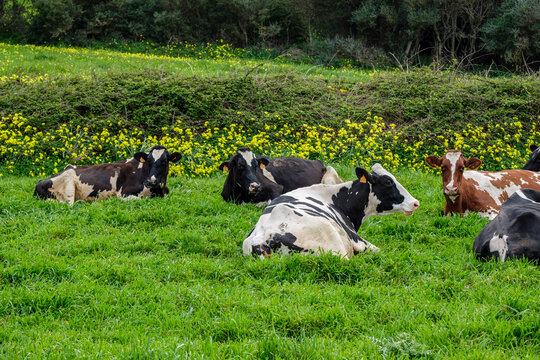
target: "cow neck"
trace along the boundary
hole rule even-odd
[[[351,221],[356,231],[358,231],[363,221],[373,214],[367,214],[365,210],[370,208],[369,203],[369,195],[371,192],[371,185],[368,183],[361,183],[358,179],[352,182],[351,187],[345,186],[341,187],[339,191],[332,197],[333,204],[341,210]]]

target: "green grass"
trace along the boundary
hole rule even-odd
[[[106,50],[79,48],[50,47],[27,45],[15,45],[0,43],[0,75],[10,76],[14,74],[18,75],[37,76],[46,74],[50,76],[75,75],[93,76],[110,72],[137,72],[143,70],[159,71],[167,75],[171,73],[182,76],[201,76],[206,78],[241,77],[252,75],[263,77],[271,75],[285,75],[314,78],[322,78],[335,81],[346,80],[350,82],[359,81],[365,81],[373,75],[373,71],[348,68],[335,69],[311,64],[305,64],[269,59],[265,60],[247,59],[232,57],[217,59],[202,59],[191,57],[173,57],[160,55],[129,53],[112,50]]]
[[[372,218],[361,226],[359,234],[382,249],[378,254],[361,254],[348,261],[331,255],[276,257],[262,261],[241,255],[241,244],[263,210],[252,205],[237,206],[224,202],[219,195],[225,177],[221,175],[207,179],[173,178],[168,182],[172,192],[168,198],[133,201],[112,200],[68,205],[33,199],[31,195],[37,178],[5,176],[0,183],[0,358],[149,358],[326,359],[361,358],[484,359],[537,358],[540,351],[540,278],[537,265],[522,261],[480,262],[471,254],[473,239],[487,221],[475,215],[449,218],[440,215],[443,204],[439,177],[402,170],[395,175],[422,204],[413,216],[396,215]],[[353,177],[353,168],[337,167],[346,180]]]

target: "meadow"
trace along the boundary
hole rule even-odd
[[[131,359],[173,358],[304,359],[488,359],[537,358],[540,351],[540,277],[537,264],[516,260],[503,263],[478,261],[471,252],[473,240],[487,221],[474,214],[462,217],[442,217],[443,200],[440,175],[423,165],[424,156],[453,147],[484,159],[483,170],[523,166],[531,143],[539,143],[540,89],[537,78],[516,76],[493,78],[427,69],[408,72],[326,68],[288,62],[245,59],[226,48],[220,53],[182,58],[150,54],[122,53],[113,51],[0,44],[0,358],[108,358]],[[303,156],[331,163],[345,180],[352,180],[355,166],[369,167],[377,161],[388,167],[421,204],[416,214],[370,218],[358,233],[382,250],[376,254],[361,254],[348,261],[330,255],[275,257],[262,261],[241,255],[241,244],[263,211],[259,207],[226,203],[219,197],[225,177],[217,167],[239,147],[247,145],[259,154]],[[136,201],[111,200],[69,205],[34,199],[31,194],[37,180],[53,174],[68,164],[98,163],[123,159],[158,142],[184,155],[181,163],[171,168],[168,198]]]
[[[443,204],[439,177],[402,169],[395,174],[420,202],[422,207],[412,216],[397,215],[370,218],[360,229],[360,235],[381,248],[378,254],[361,254],[348,261],[332,256],[304,256],[276,257],[262,261],[241,255],[241,244],[263,210],[252,205],[237,206],[224,202],[219,195],[224,175],[201,178],[177,177],[170,179],[171,194],[168,198],[137,201],[114,200],[70,206],[31,198],[35,178],[8,176],[2,180],[0,192],[0,257],[3,269],[0,279],[0,353],[2,358],[167,358],[324,359],[367,358],[484,359],[537,358],[539,351],[540,302],[537,295],[540,285],[537,265],[523,261],[483,262],[476,260],[470,250],[475,236],[487,221],[475,215],[448,218],[440,215]],[[353,179],[352,168],[337,166],[342,178]]]

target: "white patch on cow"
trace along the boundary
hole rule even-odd
[[[270,213],[261,215],[259,220],[250,236],[244,240],[243,247],[243,251],[245,255],[251,254],[252,246],[262,245],[268,243],[275,234],[292,234],[297,238],[294,244],[295,247],[314,252],[315,254],[330,253],[347,258],[351,258],[354,254],[353,244],[346,232],[339,224],[332,220],[319,216],[314,216],[308,212],[313,208],[298,206],[292,209],[284,204],[279,204],[274,207]],[[273,251],[288,255],[290,249],[283,245]],[[302,198],[303,201],[314,204],[319,207],[323,207],[328,211],[333,211],[328,207],[304,198]],[[319,199],[315,194],[309,194],[308,196]],[[336,212],[335,216],[340,216]]]
[[[499,256],[500,261],[504,263],[506,256],[508,250],[508,246],[507,242],[508,236],[506,235],[494,235],[492,239],[490,241],[489,246],[490,252],[497,252]]]
[[[51,188],[49,190],[59,202],[66,202],[72,206],[76,200],[90,200],[89,195],[94,191],[94,186],[92,185],[81,182],[79,177],[77,176],[74,168],[69,168],[57,176],[51,178],[52,184]]]
[[[139,162],[137,169],[138,168],[139,169],[143,168],[144,164],[143,162]]]
[[[370,217],[376,215],[377,215],[377,207],[381,202],[375,195],[371,190],[368,196],[368,202],[364,210],[364,214],[365,214],[362,220],[362,223]]]
[[[111,190],[105,190],[99,191],[98,198],[100,199],[104,199],[112,197],[121,197],[121,193],[117,188],[117,183],[119,176],[119,171],[115,171],[115,175],[110,178],[110,182]]]
[[[522,188],[521,186],[512,182],[507,186],[503,188],[496,187],[492,182],[494,180],[498,180],[502,179],[503,174],[497,173],[498,174],[473,171],[465,171],[463,177],[467,180],[473,180],[478,184],[473,186],[478,190],[485,192],[492,198],[496,205],[500,206],[504,200],[514,193]],[[500,200],[502,195],[506,195],[505,196],[502,201]]]
[[[134,159],[133,157],[128,159],[124,162],[128,163],[136,160]]]
[[[447,195],[447,196],[453,204],[454,202],[455,204],[456,199],[460,196],[458,195]]]
[[[262,171],[263,174],[266,178],[275,183],[277,183],[275,179],[271,173],[267,170],[265,169],[267,168],[263,168]],[[250,164],[249,162],[248,164]]]
[[[327,166],[324,174],[321,180],[321,184],[330,184],[328,185],[335,184],[341,184],[344,182],[343,181],[339,176],[335,169],[331,166]]]
[[[150,156],[152,156],[154,160],[158,160],[159,159],[164,155],[165,149],[154,149],[150,154]]]
[[[419,205],[419,201],[412,196],[397,180],[391,173],[384,169],[379,163],[372,166],[372,170],[379,175],[386,175],[390,177],[395,183],[397,188],[400,193],[404,198],[403,202],[399,204],[395,204],[393,209],[389,212],[385,212],[384,214],[390,214],[398,212],[404,213],[409,215],[417,209]]]
[[[256,158],[254,154],[250,151],[239,151],[240,154],[244,159],[247,163],[248,166],[251,166],[253,160],[256,160]]]
[[[446,157],[450,162],[451,166],[451,170],[450,181],[447,185],[447,187],[451,188],[452,187],[454,182],[454,178],[457,162],[460,158],[462,154],[458,151],[455,152],[449,152],[445,155]]]

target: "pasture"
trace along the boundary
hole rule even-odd
[[[241,244],[263,210],[252,205],[237,206],[224,202],[219,195],[224,178],[223,174],[205,178],[171,177],[169,198],[134,201],[109,200],[95,203],[77,203],[73,206],[31,198],[36,178],[7,176],[0,182],[0,260],[2,267],[0,282],[0,357],[5,358],[164,358],[321,359],[366,358],[485,359],[536,358],[540,350],[540,299],[540,278],[537,265],[522,261],[478,262],[471,253],[473,239],[487,221],[475,215],[449,218],[439,215],[444,203],[438,176],[405,170],[395,172],[398,179],[422,204],[413,216],[395,215],[371,218],[361,226],[359,234],[382,249],[378,254],[360,254],[348,262],[332,255],[276,257],[262,261],[242,256]],[[343,179],[353,179],[352,167],[336,166]]]
[[[52,359],[91,358],[148,359],[156,358],[319,359],[383,358],[388,359],[490,359],[537,358],[540,351],[540,279],[538,265],[524,261],[480,262],[471,253],[474,238],[488,221],[473,214],[465,217],[442,217],[443,201],[440,175],[431,173],[422,159],[452,146],[484,160],[484,170],[522,166],[529,155],[529,145],[539,143],[540,87],[537,78],[514,76],[495,78],[428,69],[408,72],[327,68],[284,61],[246,60],[227,53],[185,58],[95,50],[0,44],[0,358]],[[382,250],[376,254],[361,254],[348,261],[330,255],[277,257],[262,261],[241,255],[241,245],[263,210],[252,205],[238,206],[224,202],[219,195],[225,178],[216,167],[239,147],[248,145],[258,154],[303,156],[333,164],[344,179],[353,179],[355,165],[369,166],[381,161],[421,204],[413,216],[395,215],[371,218],[361,226],[359,234]],[[137,201],[112,200],[66,205],[32,198],[35,183],[69,164],[85,164],[121,160],[158,143],[183,154],[182,161],[171,168],[170,197]]]

